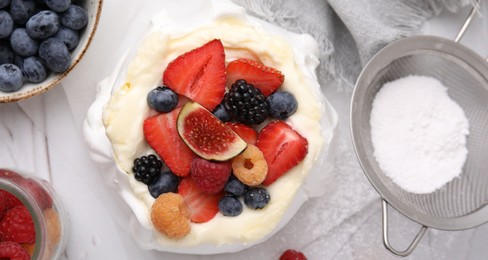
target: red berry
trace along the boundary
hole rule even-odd
[[[168,65],[163,74],[163,83],[177,93],[185,96],[199,103],[206,108],[211,111],[221,102],[225,93],[226,81],[225,57],[224,48],[220,40],[215,39],[209,42],[204,45],[179,56]]]
[[[195,158],[192,163],[191,172],[191,178],[200,189],[202,191],[210,194],[219,192],[222,190],[230,175],[232,170],[232,167],[230,161],[220,162],[214,162],[208,161],[204,159],[199,158]]]
[[[307,260],[306,256],[301,252],[295,250],[289,249],[288,249],[280,256],[279,260]]]
[[[225,124],[233,130],[240,137],[248,144],[250,144],[255,145],[258,137],[258,132],[253,128],[247,125],[235,122],[226,122]]]
[[[173,173],[178,176],[183,177],[189,175],[192,161],[196,156],[183,141],[178,133],[176,123],[178,115],[182,108],[177,108],[168,113],[161,114],[148,118],[144,121],[143,129],[146,140],[150,146],[154,149]]]
[[[51,197],[44,187],[43,187],[36,181],[32,179],[23,179],[23,180],[19,182],[19,185],[23,187],[25,191],[31,195],[37,202],[41,208],[41,209],[45,210],[43,209],[51,208],[53,202]]]
[[[248,59],[241,58],[233,61],[228,64],[227,69],[227,78],[228,84],[232,84],[236,81],[240,79],[246,80],[248,84],[251,84],[261,91],[264,96],[267,96],[274,92],[281,86],[284,81],[284,75],[279,71],[273,68],[264,65],[255,61]]]
[[[6,211],[4,217],[0,222],[0,241],[11,241],[19,243],[35,243],[35,231],[33,222],[32,217],[27,209],[24,205],[20,205]]]
[[[29,260],[30,256],[28,252],[19,244],[14,242],[8,241],[4,241],[6,242],[0,242],[0,259],[21,260]]]
[[[266,178],[263,182],[264,185],[270,185],[280,177],[302,161],[308,153],[308,141],[283,121],[272,121],[262,129],[260,133],[256,144],[263,153],[265,159],[268,164],[268,172]]]
[[[10,209],[18,205],[23,205],[23,203],[16,197],[12,194],[8,192],[5,190],[0,190],[0,197],[4,197],[5,209],[6,210]]]
[[[210,221],[215,215],[219,212],[218,203],[223,194],[224,193],[208,194],[203,192],[194,182],[191,178],[184,178],[180,183],[178,190],[178,194],[182,195],[187,206],[190,212],[190,218],[192,222],[198,223],[202,223]]]

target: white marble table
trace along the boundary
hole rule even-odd
[[[0,105],[0,166],[22,168],[50,181],[58,192],[69,213],[70,219],[70,239],[65,255],[66,259],[250,259],[276,259],[287,247],[301,250],[311,259],[394,259],[384,248],[381,239],[381,211],[379,197],[361,171],[353,152],[348,129],[348,114],[351,91],[334,86],[327,87],[326,94],[340,114],[338,155],[335,162],[334,183],[323,197],[307,202],[287,226],[265,243],[232,255],[202,256],[175,255],[152,251],[145,251],[137,247],[125,228],[129,220],[128,209],[104,181],[102,174],[90,159],[82,136],[81,127],[87,109],[95,95],[97,82],[107,75],[125,49],[116,40],[137,36],[125,34],[125,30],[141,19],[147,19],[153,11],[149,5],[141,5],[136,1],[129,1],[133,6],[121,5],[116,1],[104,1],[104,10],[96,37],[85,58],[61,85],[44,94],[18,103]],[[410,259],[488,259],[488,224],[474,229],[456,232],[428,230],[415,252],[411,255]],[[427,23],[422,33],[438,35],[452,38],[467,14],[468,9],[456,14],[445,13]],[[391,239],[397,247],[404,247],[415,234],[419,226],[391,210]],[[484,56],[488,55],[488,26],[478,17],[462,42]],[[141,12],[149,15],[144,17],[133,15]]]

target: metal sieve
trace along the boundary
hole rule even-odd
[[[364,173],[382,198],[383,216],[383,241],[386,248],[393,253],[400,256],[407,256],[413,251],[428,227],[445,230],[461,230],[475,227],[488,221],[488,140],[488,63],[474,52],[458,43],[476,12],[474,8],[454,41],[432,36],[416,36],[399,40],[385,47],[374,56],[365,67],[357,80],[352,99],[350,120],[352,137],[355,151]],[[374,149],[371,140],[370,115],[374,97],[383,84],[410,75],[422,75],[437,78],[447,87],[449,96],[462,107],[470,123],[470,133],[467,139],[468,156],[460,176],[434,192],[429,194],[416,194],[405,191],[386,176],[379,166],[373,154]],[[403,251],[397,250],[390,245],[388,237],[388,204],[410,219],[422,225],[421,229],[410,245]]]

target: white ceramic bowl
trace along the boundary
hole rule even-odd
[[[40,83],[29,83],[25,82],[22,88],[15,92],[8,93],[0,92],[0,103],[13,102],[29,98],[47,91],[58,84],[64,77],[70,73],[83,57],[93,38],[97,28],[101,13],[103,0],[81,0],[80,5],[87,11],[88,17],[88,23],[81,33],[79,43],[75,49],[71,51],[72,62],[69,68],[64,73],[50,73],[46,80]]]

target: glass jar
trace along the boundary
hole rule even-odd
[[[31,244],[24,243],[20,245],[27,250],[31,257],[30,259],[39,260],[59,259],[65,248],[68,235],[67,228],[67,215],[59,199],[50,184],[44,180],[31,176],[24,172],[20,171],[4,169],[0,169],[0,190],[3,190],[13,195],[26,207],[30,214],[34,225],[35,235],[35,242]],[[3,219],[8,212],[8,208],[4,213],[0,215]]]

